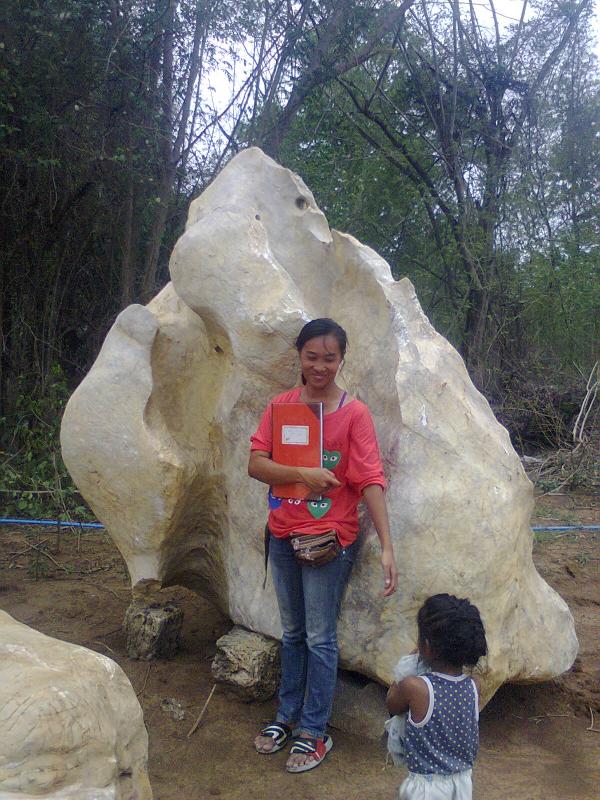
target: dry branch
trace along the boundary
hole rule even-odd
[[[583,444],[586,424],[600,388],[600,362],[597,361],[594,365],[588,378],[586,386],[586,394],[582,403],[577,417],[573,427],[572,437],[576,446]]]
[[[212,688],[210,693],[200,713],[193,726],[187,734],[187,738],[190,738],[197,728],[201,721],[208,706],[217,686],[216,682]]]
[[[588,706],[590,712],[591,720],[590,726],[587,727],[586,730],[600,733],[600,729],[596,729],[594,726],[594,714],[592,709],[591,706]]]
[[[136,695],[139,696],[143,693],[145,689],[152,664],[150,663],[148,666],[144,680],[143,684],[141,688],[137,693],[136,691]]]

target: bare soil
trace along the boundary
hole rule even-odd
[[[251,742],[258,728],[274,714],[275,702],[245,704],[218,686],[196,732],[187,737],[213,686],[210,668],[217,638],[232,624],[202,599],[183,589],[177,591],[185,613],[183,650],[174,660],[161,663],[128,660],[121,625],[130,597],[128,576],[122,560],[108,536],[99,530],[79,534],[62,530],[59,539],[51,528],[0,528],[0,606],[15,618],[47,634],[94,649],[116,660],[128,675],[144,709],[150,739],[149,770],[156,800],[200,800],[217,797],[227,800],[248,800],[284,797],[288,800],[392,800],[405,771],[386,764],[385,743],[366,742],[340,731],[332,731],[335,747],[319,769],[297,776],[284,772],[285,751],[268,757],[256,755]],[[481,750],[475,769],[475,800],[598,800],[600,796],[600,647],[600,532],[537,533],[533,557],[542,576],[566,599],[574,615],[581,649],[573,669],[554,681],[536,685],[503,687],[481,714]],[[534,524],[600,524],[600,497],[572,495],[538,497]],[[30,546],[38,544],[47,555]]]

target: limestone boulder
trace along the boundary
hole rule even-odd
[[[0,610],[0,791],[1,800],[30,800],[35,797],[56,800],[151,800],[152,794],[147,773],[148,740],[141,709],[132,686],[119,666],[108,658],[86,649],[48,637],[16,621]]]
[[[249,439],[270,396],[296,384],[299,376],[293,342],[305,320],[330,315],[346,328],[350,342],[342,377],[350,391],[369,405],[376,424],[389,485],[387,496],[400,579],[398,593],[384,600],[377,542],[370,522],[364,518],[361,553],[349,585],[339,626],[342,665],[387,684],[395,662],[415,647],[415,613],[427,595],[445,591],[468,597],[479,606],[487,629],[490,650],[484,677],[485,699],[504,681],[544,680],[569,668],[578,650],[573,621],[565,602],[538,576],[531,558],[533,491],[506,432],[470,380],[459,353],[428,323],[409,280],[395,281],[385,260],[350,236],[331,229],[303,180],[253,148],[239,153],[191,206],[185,232],[176,245],[170,263],[172,281],[146,306],[130,306],[117,318],[92,369],[71,398],[62,423],[62,453],[73,478],[123,554],[134,584],[142,580],[186,584],[215,602],[234,622],[272,637],[281,635],[271,579],[264,591],[262,530],[267,512],[266,487],[246,477]]]
[[[378,683],[367,680],[353,673],[340,671],[336,685],[331,716],[329,722],[330,727],[339,729],[365,739],[381,741],[384,735],[385,724],[389,718],[386,706],[386,689]]]

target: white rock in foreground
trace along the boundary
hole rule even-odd
[[[389,485],[387,496],[400,579],[399,591],[384,601],[377,541],[367,522],[362,551],[347,592],[339,628],[342,665],[389,683],[396,660],[415,646],[415,613],[426,596],[441,591],[469,597],[480,607],[487,630],[490,651],[484,683],[486,699],[504,681],[544,680],[569,668],[578,652],[573,620],[565,602],[542,581],[531,562],[533,490],[505,431],[471,382],[458,352],[428,323],[409,280],[394,281],[386,261],[351,237],[332,230],[301,179],[253,148],[239,154],[191,206],[187,226],[171,257],[171,283],[146,307],[130,306],[118,317],[93,368],[69,401],[62,425],[63,456],[76,483],[123,553],[134,583],[144,578],[189,586],[216,602],[235,622],[271,636],[281,634],[271,583],[263,592],[262,530],[267,512],[265,487],[246,477],[249,439],[269,398],[298,380],[293,341],[305,320],[319,316],[332,316],[347,329],[350,344],[343,373],[349,390],[367,402],[375,419]]]
[[[131,684],[119,666],[111,660],[90,650],[48,637],[16,621],[0,610],[0,789],[0,800],[28,800],[35,798],[58,800],[151,800],[152,794],[147,774],[148,740],[141,709]]]

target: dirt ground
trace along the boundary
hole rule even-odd
[[[149,767],[155,800],[202,800],[217,797],[227,800],[261,800],[277,796],[292,800],[392,800],[405,771],[386,765],[385,746],[333,730],[334,748],[320,769],[298,776],[284,772],[285,752],[261,757],[253,751],[252,739],[260,725],[272,717],[275,701],[246,705],[218,686],[195,734],[187,736],[213,686],[210,670],[215,641],[231,624],[203,600],[182,589],[179,596],[185,611],[183,651],[170,662],[138,662],[127,660],[121,623],[130,598],[126,568],[109,538],[102,531],[62,532],[59,543],[53,528],[0,528],[0,607],[20,621],[57,638],[87,646],[115,659],[127,673],[143,707],[150,740]],[[533,686],[504,686],[481,714],[481,751],[474,772],[476,800],[598,800],[600,796],[600,532],[537,533],[533,557],[542,576],[566,599],[574,615],[581,649],[573,670],[554,681]],[[534,524],[600,524],[600,497],[573,495],[538,497]],[[50,558],[39,554],[32,544],[44,547]],[[589,730],[593,712],[595,730]]]

